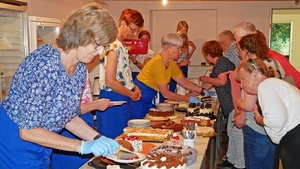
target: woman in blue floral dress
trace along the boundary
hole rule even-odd
[[[79,117],[80,111],[80,101],[87,74],[87,70],[85,64],[91,62],[94,57],[103,52],[104,46],[114,41],[118,31],[113,18],[107,11],[94,6],[88,6],[74,12],[63,24],[55,43],[42,46],[26,57],[19,67],[13,78],[9,93],[0,107],[0,164],[1,168],[11,168],[18,169],[31,168],[48,169],[52,149],[58,149],[67,151],[78,152],[82,154],[106,155],[115,151],[119,145],[116,141],[101,135],[90,127]],[[85,141],[65,137],[58,134],[64,128],[71,132]]]
[[[104,111],[97,111],[97,128],[100,133],[111,138],[114,138],[122,133],[123,133],[123,128],[127,126],[127,123],[130,118],[130,106],[128,102],[131,100],[135,101],[139,100],[140,96],[141,96],[139,88],[135,86],[132,79],[132,75],[129,64],[129,58],[128,49],[123,44],[125,39],[130,39],[136,36],[140,29],[144,25],[144,20],[141,14],[137,10],[131,9],[124,9],[120,17],[119,22],[119,33],[117,39],[114,43],[110,45],[108,55],[100,59],[100,74],[99,78],[101,91],[99,97],[100,98],[108,98],[112,101],[127,101],[127,103],[120,106],[116,106],[109,108]]]

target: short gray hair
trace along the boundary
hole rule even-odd
[[[233,33],[238,37],[234,37],[237,39],[241,39],[244,36],[249,34],[253,34],[257,33],[257,31],[255,25],[249,22],[243,22],[241,23],[240,23],[237,25],[236,26],[233,31]]]
[[[161,45],[163,49],[166,45],[177,46],[182,47],[183,43],[183,41],[181,37],[174,33],[170,33],[166,34],[162,37],[161,41]]]

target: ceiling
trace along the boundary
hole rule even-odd
[[[298,0],[167,0],[170,1],[300,1]],[[130,1],[128,0],[104,0],[107,1]],[[137,0],[140,1],[151,1],[149,0]],[[150,0],[153,1],[163,1],[161,0]]]

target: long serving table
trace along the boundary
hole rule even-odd
[[[219,136],[221,134],[217,134],[217,137],[211,137],[213,138],[205,137],[200,137],[198,136],[196,137],[195,148],[198,152],[196,163],[190,166],[188,166],[188,169],[205,169],[207,168],[206,163],[206,153],[209,146],[210,152],[210,157],[209,169],[213,169],[214,167],[215,155],[214,157],[215,151],[215,140],[217,139],[218,142]],[[184,118],[185,114],[185,113],[180,112],[176,112],[176,115],[178,115],[178,118],[172,121],[179,122]],[[213,110],[215,115],[218,116],[219,112],[219,102],[217,101],[216,105]],[[94,168],[90,166],[87,163],[83,165],[80,169],[94,169]],[[213,125],[216,126],[216,131],[218,131],[218,125],[220,125],[218,121]],[[216,147],[216,153],[218,153],[218,144]],[[155,145],[159,145],[159,143],[152,143]]]

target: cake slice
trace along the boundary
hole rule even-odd
[[[120,145],[118,149],[116,154],[116,158],[119,159],[126,160],[135,158],[138,156],[132,151],[134,151],[133,147],[131,143],[125,140],[117,140]]]

